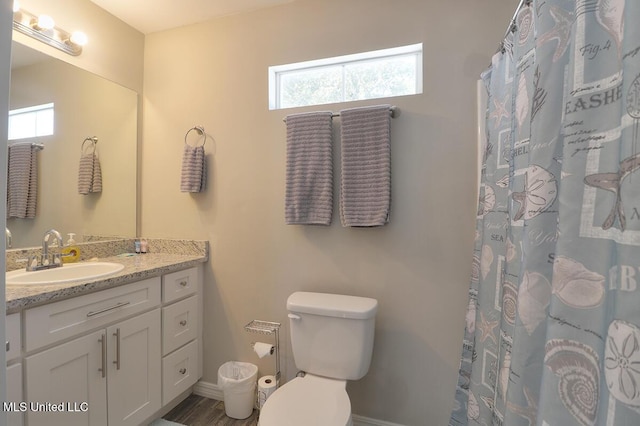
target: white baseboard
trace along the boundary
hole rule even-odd
[[[352,415],[353,425],[356,426],[404,426],[399,424],[370,418],[354,414]]]
[[[194,385],[193,393],[197,395],[220,401],[224,401],[224,395],[222,389],[217,386],[217,384],[207,382],[199,381]]]
[[[194,385],[193,392],[194,394],[212,399],[223,401],[224,397],[223,391],[215,384],[207,382],[199,381]],[[403,425],[365,417],[353,414],[352,417],[354,426],[403,426]]]

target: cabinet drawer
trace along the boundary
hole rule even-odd
[[[6,340],[8,344],[8,348],[6,354],[6,360],[10,361],[20,356],[21,352],[21,346],[20,313],[15,313],[6,316]]]
[[[162,364],[163,374],[163,405],[167,404],[178,395],[186,390],[198,381],[198,342],[195,340],[178,350],[163,358]]]
[[[163,294],[163,301],[166,303],[182,298],[195,293],[198,288],[198,267],[192,268],[164,275],[162,278]]]
[[[197,311],[198,313],[197,296],[191,296],[189,298],[164,307],[162,311],[163,352],[163,356],[197,337],[198,330]]]
[[[27,352],[94,329],[136,313],[144,311],[160,304],[160,277],[155,277],[134,283],[29,309],[25,311],[25,329],[26,341],[25,348]]]

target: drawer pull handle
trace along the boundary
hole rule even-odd
[[[101,368],[98,370],[101,371],[102,378],[106,378],[106,357],[107,359],[106,335],[102,335],[100,339],[98,340],[101,344],[101,352],[102,356],[101,363]]]
[[[115,333],[113,333],[113,335],[116,339],[116,360],[113,361],[113,364],[115,364],[117,370],[120,370],[120,328],[117,328]]]
[[[188,285],[188,281],[186,280],[182,280],[184,281],[180,281],[179,285],[182,287],[186,287]]]
[[[186,326],[187,325],[187,321],[185,320],[181,320],[179,324],[182,326]]]
[[[10,350],[10,341],[6,341],[6,352],[9,352]]]
[[[106,312],[125,306],[130,304],[130,302],[121,302],[113,306],[96,311],[92,311],[88,312],[86,316],[90,317]]]
[[[186,372],[187,371],[186,368],[182,368],[179,370],[180,374],[184,375]]]

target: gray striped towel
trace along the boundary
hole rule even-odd
[[[78,179],[78,193],[82,195],[86,195],[90,193],[98,193],[102,192],[102,178],[100,161],[94,148],[94,151],[90,153],[82,153],[79,164]]]
[[[285,212],[285,224],[299,224],[330,225],[332,219],[333,197],[332,129],[332,113],[329,111],[317,112],[290,115],[286,117],[287,135]]]
[[[196,193],[204,191],[206,180],[206,167],[204,146],[193,146],[185,143],[183,154],[181,177],[181,192],[185,192]]]
[[[390,115],[390,105],[378,105],[376,106],[341,110],[341,140],[342,166],[340,202],[341,216],[341,222],[344,227],[364,227],[381,226],[388,223],[391,197]]]
[[[37,150],[31,143],[17,144],[8,146],[8,164],[7,187],[7,218],[35,218],[36,213],[37,191]]]

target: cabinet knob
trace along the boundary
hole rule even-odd
[[[180,281],[179,285],[182,287],[186,287],[188,284],[189,283],[185,280],[181,281]]]
[[[182,326],[186,326],[187,322],[186,320],[181,320],[179,324]]]
[[[180,374],[183,374],[183,376],[186,372],[187,371],[186,368],[182,368],[179,370]]]

